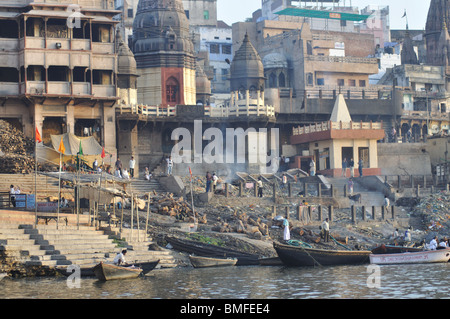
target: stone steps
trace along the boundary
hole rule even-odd
[[[123,249],[114,242],[114,238],[117,238],[116,230],[112,231],[108,226],[109,231],[99,230],[89,226],[72,224],[67,226],[59,224],[58,229],[55,224],[47,225],[34,225],[34,213],[22,212],[13,212],[14,217],[33,217],[33,223],[26,224],[2,223],[12,211],[0,211],[0,250],[4,251],[6,255],[28,266],[56,267],[74,264],[86,267],[93,266],[101,261],[112,261],[117,253]],[[149,242],[144,230],[133,229],[133,239],[140,238],[139,242],[131,241],[131,229],[123,229],[122,235],[129,239],[127,259],[131,262],[137,261],[141,262],[160,259],[159,267],[176,267],[176,263],[172,254],[169,250],[155,251],[149,251]]]

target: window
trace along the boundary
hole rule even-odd
[[[166,95],[167,103],[171,103],[174,104],[179,103],[179,86],[178,81],[174,78],[172,77],[168,79],[166,83]]]
[[[222,45],[222,54],[232,55],[231,54],[232,46],[230,45]]]
[[[222,81],[226,81],[228,80],[229,70],[230,69],[222,69]]]
[[[218,44],[210,44],[210,53],[213,54],[220,54],[220,45]]]
[[[356,81],[354,79],[350,79],[349,81],[348,79],[348,85],[351,87],[355,87],[356,85]]]
[[[345,82],[344,79],[338,79],[337,81],[337,85],[340,86],[345,86]]]
[[[362,87],[366,87],[366,81],[364,80],[359,80],[359,86]]]
[[[189,10],[185,10],[185,13],[188,20],[189,18]]]
[[[129,8],[131,9],[128,9],[128,13],[127,14],[128,18],[133,18],[133,8]]]
[[[321,86],[325,85],[325,81],[324,78],[317,78],[317,85]]]
[[[204,20],[209,20],[209,11],[208,10],[204,10]]]

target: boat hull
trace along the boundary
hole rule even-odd
[[[172,246],[176,250],[186,252],[190,254],[194,254],[197,256],[209,257],[218,258],[237,258],[236,266],[259,265],[259,256],[256,255],[238,251],[231,249],[193,241],[181,239],[173,237],[167,237],[166,239]]]
[[[134,268],[118,266],[112,264],[100,263],[94,267],[93,271],[98,280],[103,281],[117,280],[126,279],[133,279],[138,277],[142,274],[142,269],[138,268]]]
[[[406,264],[429,263],[438,263],[449,262],[450,258],[450,249],[442,249],[438,250],[415,252],[408,252],[396,254],[370,254],[370,260],[371,264],[377,264],[381,265],[388,264]]]
[[[237,259],[231,259],[213,258],[197,256],[189,256],[191,263],[194,268],[199,268],[216,267],[220,267],[235,266],[237,262]]]
[[[371,253],[370,251],[352,251],[330,250],[313,249],[287,245],[279,243],[274,243],[274,247],[283,264],[290,266],[319,266],[347,265],[364,264],[369,263],[369,257]]]

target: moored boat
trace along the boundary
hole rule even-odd
[[[142,274],[143,270],[139,268],[131,266],[132,267],[119,266],[112,264],[105,263],[101,262],[93,268],[94,273],[98,280],[103,281],[115,280],[122,279],[133,279],[138,277]]]
[[[0,273],[0,280],[1,280],[9,275],[6,273]]]
[[[274,248],[283,263],[288,266],[317,266],[346,265],[365,264],[369,262],[370,251],[331,250],[317,249],[299,246],[295,246],[283,244],[274,241]]]
[[[450,248],[445,249],[429,250],[416,252],[412,252],[380,254],[370,254],[370,263],[373,264],[383,265],[390,264],[407,264],[430,263],[444,263],[450,261]]]
[[[235,266],[237,262],[237,258],[214,258],[210,257],[194,256],[190,255],[189,258],[194,268],[218,267]]]
[[[259,265],[259,255],[251,254],[224,247],[221,247],[210,244],[203,243],[195,241],[173,237],[166,237],[166,239],[172,246],[176,250],[199,256],[219,258],[236,258],[237,260],[236,266],[251,265]]]
[[[423,248],[415,247],[402,246],[386,245],[383,244],[373,249],[372,252],[374,254],[393,254],[397,253],[414,252],[418,252],[423,251]]]
[[[155,261],[144,262],[140,262],[134,263],[134,267],[135,266],[139,268],[142,269],[142,274],[145,275],[154,269],[155,269],[158,264],[159,264],[160,260],[159,259]]]

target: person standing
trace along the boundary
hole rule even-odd
[[[324,240],[325,242],[329,242],[330,237],[329,230],[329,219],[327,218],[323,221],[322,226],[322,230],[324,234]]]
[[[310,166],[310,176],[315,176],[316,170],[316,164],[314,160],[315,159],[311,159]]]
[[[134,156],[131,156],[131,158],[129,162],[129,174],[131,178],[134,178],[135,166],[135,161]]]
[[[10,185],[10,202],[12,203],[13,207],[16,207],[15,192],[15,190],[14,185]]]
[[[363,175],[363,161],[360,157],[358,164],[359,176],[362,177]]]
[[[122,163],[120,159],[121,158],[117,158],[117,160],[115,164],[116,170],[117,172],[117,169],[120,173],[120,176],[122,176]]]
[[[167,167],[167,175],[172,175],[173,163],[172,157],[170,156],[166,159]]]
[[[209,171],[206,174],[206,193],[210,192],[211,188],[212,176]]]
[[[386,211],[389,209],[390,203],[389,199],[386,195],[384,198],[384,201],[383,206],[384,206]]]
[[[213,192],[215,192],[218,180],[218,177],[214,171],[212,178],[213,190]]]
[[[352,178],[351,177],[348,181],[348,186],[349,194],[352,195],[353,195],[354,185],[354,183]]]
[[[263,195],[263,184],[261,178],[262,177],[259,177],[257,182],[258,192],[258,197],[261,197],[262,199]]]
[[[93,169],[94,173],[97,173],[98,171],[98,162],[96,158],[93,163]]]
[[[290,236],[289,223],[288,218],[285,218],[283,221],[284,231],[283,235],[283,239],[286,241],[289,241],[290,240]]]
[[[350,175],[353,179],[354,175],[354,166],[355,164],[353,158],[351,158],[349,162],[350,174]]]
[[[346,177],[347,163],[347,161],[345,157],[342,162],[342,177]]]

